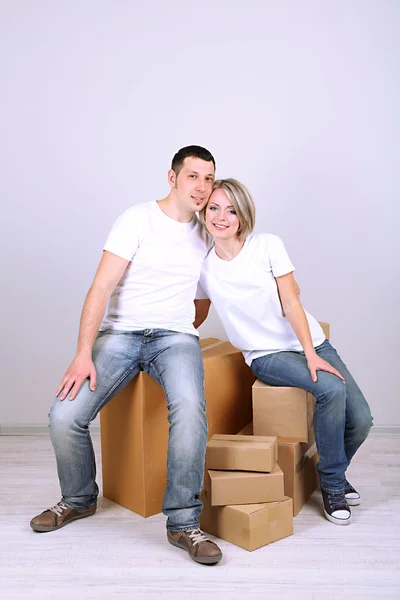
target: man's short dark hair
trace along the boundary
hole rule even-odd
[[[206,149],[200,146],[195,145],[191,145],[180,149],[174,156],[172,160],[171,168],[175,173],[177,177],[183,166],[184,160],[187,158],[198,158],[207,162],[212,162],[215,170],[216,165],[215,160],[212,154]]]

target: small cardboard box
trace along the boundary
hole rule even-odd
[[[284,474],[284,486],[285,494],[293,499],[293,515],[296,516],[304,505],[309,499],[316,488],[318,484],[318,476],[316,470],[316,466],[318,462],[318,456],[315,442],[307,443],[300,443],[296,440],[282,440],[278,439],[278,464]],[[241,435],[252,435],[254,424],[250,423],[238,433]]]
[[[277,387],[267,385],[258,380],[253,385],[253,416],[254,436],[275,436],[279,438],[286,438],[295,439],[300,442],[309,442],[312,438],[312,423],[315,398],[301,388],[291,387]]]
[[[249,436],[232,435],[214,434],[207,444],[206,457],[206,468],[214,470],[239,470],[248,471],[271,472],[277,461],[277,442],[276,437],[264,436],[253,436],[249,440]]]
[[[281,501],[285,498],[284,487],[284,478],[283,473],[279,466],[275,465],[270,473],[249,472],[235,471],[221,471],[209,470],[206,479],[206,488],[209,493],[210,502],[212,506],[236,505],[241,504],[261,503]]]
[[[211,506],[206,492],[202,494],[203,506],[203,511],[200,516],[200,525],[202,530],[247,550],[252,551],[293,534],[293,511],[291,498],[286,498],[280,502],[252,504],[218,507]]]
[[[318,477],[316,467],[319,459],[315,442],[306,444],[297,442],[296,440],[280,440],[278,443],[278,463],[284,474],[285,490],[285,494],[293,499],[293,514],[296,516],[309,499],[316,488],[318,484]]]
[[[145,517],[161,512],[166,483],[166,466],[169,425],[168,420],[167,402],[163,390],[147,373],[141,372],[100,411],[103,487],[103,496]],[[215,433],[228,433],[233,434],[251,420],[252,401],[251,396],[252,385],[255,379],[251,370],[246,364],[242,354],[229,343],[212,338],[200,340],[203,354],[205,374],[205,391],[209,436]]]

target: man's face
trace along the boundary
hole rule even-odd
[[[177,177],[174,171],[170,170],[169,175],[169,181],[180,207],[192,213],[199,211],[205,206],[211,194],[215,177],[214,165],[212,161],[205,161],[201,159],[192,157],[188,157],[184,161],[182,168]]]

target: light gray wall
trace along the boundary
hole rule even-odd
[[[377,425],[400,425],[398,372],[399,294],[398,200],[399,182],[399,29],[400,3],[396,0],[287,1],[283,0],[131,2],[127,1],[7,1],[1,2],[0,33],[0,118],[1,134],[0,165],[2,281],[1,400],[0,426],[45,424],[56,386],[74,354],[81,306],[100,257],[103,242],[114,219],[130,204],[161,198],[168,193],[167,172],[172,154],[181,146],[194,143],[207,146],[217,157],[219,176],[233,176],[244,182],[255,195],[258,211],[257,229],[282,235],[295,265],[305,307],[318,318],[332,323],[332,339],[368,397]],[[225,336],[214,313],[202,330],[203,335]]]

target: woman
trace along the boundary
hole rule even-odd
[[[293,274],[294,268],[280,238],[271,234],[254,234],[255,210],[253,201],[247,189],[234,178],[216,181],[208,203],[199,216],[214,240],[214,246],[203,263],[198,297],[208,298],[214,305],[232,344],[243,352],[246,361],[258,379],[269,385],[300,387],[313,394],[316,399],[314,417],[314,432],[320,460],[318,466],[325,516],[333,523],[343,525],[350,523],[351,513],[349,506],[360,504],[360,496],[345,478],[346,470],[353,456],[367,436],[372,424],[371,414],[365,398],[336,351],[325,337],[319,323],[304,310],[299,299]]]

